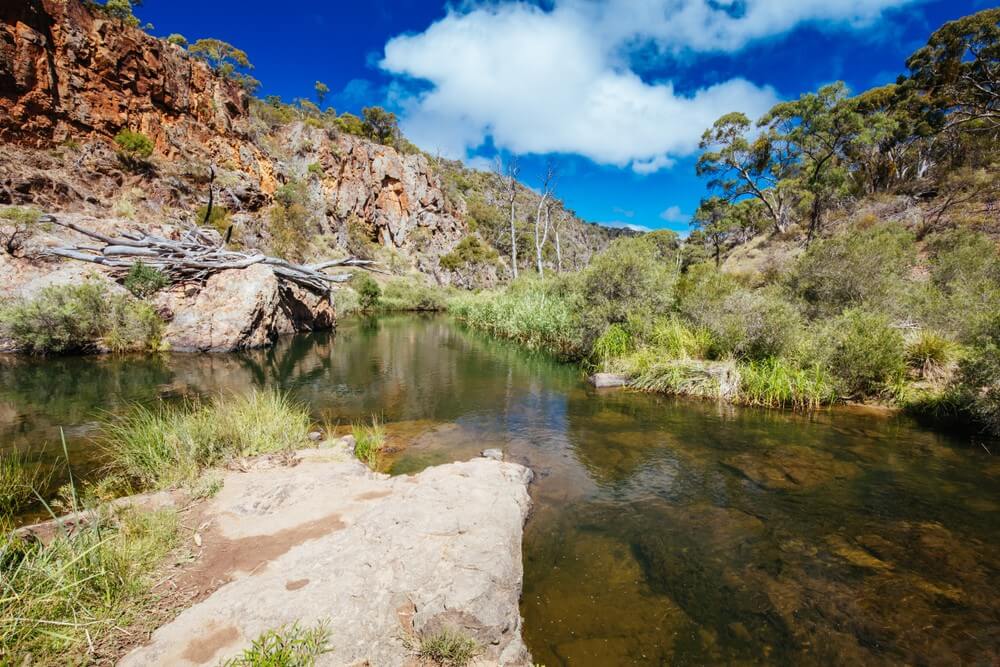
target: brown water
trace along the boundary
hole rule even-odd
[[[579,370],[461,329],[444,318],[400,318],[344,323],[337,335],[294,336],[271,350],[240,354],[121,359],[73,358],[0,362],[0,444],[29,448],[54,461],[60,451],[58,426],[64,426],[75,471],[94,465],[90,438],[100,411],[116,412],[129,403],[270,386],[284,387],[311,406],[317,418],[347,423],[380,414],[387,423],[394,448],[386,467],[398,474],[473,455],[494,445],[535,470],[534,509],[525,529],[523,613],[526,639],[537,663],[549,665],[766,664],[996,664],[1000,651],[1000,471],[997,443],[927,431],[905,418],[845,409],[802,415],[624,392],[597,392],[585,386]]]

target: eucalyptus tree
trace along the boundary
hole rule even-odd
[[[517,244],[516,231],[516,204],[518,184],[518,178],[520,170],[517,158],[512,157],[505,163],[501,157],[497,156],[494,161],[493,166],[494,173],[500,186],[500,191],[498,199],[504,202],[509,212],[509,217],[511,248],[511,265],[512,275],[515,280],[518,276]]]

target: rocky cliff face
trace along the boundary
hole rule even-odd
[[[187,55],[183,49],[99,15],[78,0],[27,0],[0,4],[0,188],[0,204],[31,204],[46,210],[115,215],[140,222],[190,224],[198,207],[207,200],[209,166],[217,168],[216,192],[246,244],[270,245],[269,212],[276,190],[290,182],[306,182],[308,218],[304,232],[313,241],[307,251],[319,255],[345,251],[352,233],[385,252],[398,266],[416,268],[449,283],[449,275],[438,270],[437,257],[453,248],[467,231],[461,211],[446,201],[438,177],[423,155],[403,155],[392,148],[349,135],[296,122],[274,127],[253,116],[246,93],[234,82],[216,76],[205,64]],[[113,135],[125,128],[145,133],[156,145],[148,168],[137,173],[124,169],[114,150]]]

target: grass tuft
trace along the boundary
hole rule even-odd
[[[442,667],[464,667],[482,652],[482,648],[475,640],[459,630],[446,628],[439,632],[421,639],[417,655],[422,659],[429,660]]]
[[[263,633],[239,656],[222,663],[226,667],[310,667],[315,664],[318,657],[330,651],[330,630],[326,622],[322,622],[312,627],[303,627],[296,623]]]
[[[102,445],[113,470],[134,480],[142,488],[162,488],[195,480],[203,469],[237,458],[294,449],[305,442],[312,421],[305,408],[294,403],[285,394],[271,390],[255,390],[249,394],[219,397],[204,405],[189,404],[178,407],[162,404],[154,409],[137,406],[123,416],[110,419],[105,425]]]
[[[36,498],[36,493],[41,493],[48,483],[49,477],[41,463],[30,461],[25,453],[18,450],[12,450],[7,452],[0,452],[0,516],[10,516],[18,513],[33,503]]]
[[[355,439],[355,456],[373,470],[378,468],[381,455],[385,445],[386,435],[384,426],[377,416],[373,416],[370,425],[358,423],[352,425],[352,433]]]
[[[0,659],[31,654],[44,664],[76,664],[90,642],[117,627],[124,627],[134,620],[149,598],[151,573],[178,541],[178,520],[175,511],[140,512],[131,508],[116,511],[98,511],[88,523],[58,535],[47,546],[9,533],[0,541],[0,643],[3,648]]]
[[[772,358],[761,361],[755,361],[740,366],[740,384],[737,402],[748,405],[768,407],[786,407],[804,410],[814,409],[834,403],[838,397],[833,380],[828,372],[818,366],[805,370],[797,368],[778,358]]]

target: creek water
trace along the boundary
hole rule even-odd
[[[0,446],[24,448],[53,463],[62,455],[59,431],[63,427],[75,473],[83,475],[99,464],[91,439],[101,416],[139,404],[277,385],[310,406],[316,418],[345,424],[379,415],[387,424],[390,449],[383,466],[391,473],[407,473],[497,447],[534,470],[533,510],[525,529],[523,611],[526,641],[537,663],[546,665],[775,664],[995,664],[1000,657],[1000,472],[997,444],[923,429],[905,417],[841,408],[807,415],[620,391],[600,392],[587,387],[579,369],[466,330],[442,317],[343,321],[337,333],[292,336],[269,350],[235,354],[0,360]]]

